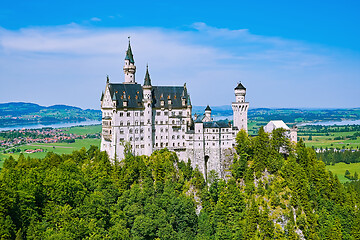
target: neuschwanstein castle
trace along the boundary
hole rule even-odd
[[[107,77],[106,86],[101,98],[102,122],[102,133],[101,150],[107,152],[110,158],[120,160],[124,158],[124,145],[129,142],[134,155],[151,155],[153,151],[165,148],[176,152],[180,160],[191,160],[192,165],[202,171],[205,177],[209,171],[214,170],[219,173],[222,178],[225,174],[225,169],[232,161],[236,135],[241,128],[247,131],[247,115],[249,103],[245,101],[246,89],[240,82],[235,88],[235,100],[232,104],[233,114],[233,125],[228,121],[213,121],[211,114],[211,108],[207,106],[203,115],[192,115],[192,107],[186,84],[179,86],[154,86],[151,81],[149,71],[147,66],[143,86],[135,81],[136,66],[129,41],[129,44],[125,58],[125,64],[123,68],[125,77],[123,83],[111,83]]]

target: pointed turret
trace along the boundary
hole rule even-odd
[[[112,98],[113,102],[114,101],[118,100],[116,99],[116,95],[114,91]]]
[[[109,76],[107,74],[107,78],[106,82],[109,83]]]
[[[126,52],[126,55],[125,60],[129,60],[129,62],[134,64],[134,60],[131,48],[130,40],[130,36],[129,39],[129,41],[128,48]]]
[[[104,92],[102,90],[101,101],[103,101],[104,96]]]
[[[130,36],[129,39],[129,43],[127,51],[126,50],[125,63],[124,68],[123,68],[125,76],[125,80],[124,83],[128,84],[132,84],[136,83],[135,81],[135,77],[136,67],[134,64],[134,59],[131,48],[130,41]]]
[[[243,86],[241,82],[240,81],[235,89],[236,91],[236,89],[241,90],[245,90],[247,89]]]
[[[146,71],[144,82],[144,86],[151,86],[151,81],[148,69],[148,65],[147,64]]]

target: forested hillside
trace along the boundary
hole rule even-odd
[[[90,120],[101,120],[101,111],[99,110],[86,109],[86,110],[76,107],[64,105],[55,105],[47,107],[32,103],[14,102],[8,103],[0,103],[0,126],[5,126],[22,125],[40,123],[45,124],[63,122],[81,121]]]
[[[244,132],[240,132],[237,137],[236,156],[228,180],[218,179],[215,173],[210,173],[207,184],[198,169],[192,169],[190,163],[180,162],[175,153],[165,150],[154,152],[151,157],[135,156],[128,152],[124,161],[111,164],[106,154],[93,147],[87,150],[83,149],[67,155],[58,155],[50,153],[43,159],[27,159],[22,156],[16,161],[12,158],[6,160],[0,174],[0,235],[2,239],[190,239],[345,239],[360,239],[359,186],[358,182],[344,186],[330,172],[326,171],[324,163],[316,158],[315,152],[301,142],[293,147],[278,129],[271,136],[260,129],[258,136],[251,138]],[[290,155],[280,154],[286,150]]]

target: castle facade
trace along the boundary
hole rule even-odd
[[[134,155],[151,155],[153,151],[165,148],[176,152],[180,160],[186,161],[190,158],[193,168],[197,167],[203,173],[206,178],[209,171],[214,170],[223,178],[226,174],[226,166],[230,165],[232,161],[236,135],[241,128],[247,131],[247,115],[249,103],[245,101],[246,89],[240,82],[235,88],[235,100],[232,104],[233,114],[233,125],[228,121],[213,121],[210,106],[206,108],[204,114],[193,117],[191,101],[185,84],[181,86],[153,86],[150,77],[149,71],[147,66],[143,86],[135,81],[136,66],[129,41],[129,44],[125,58],[125,63],[123,68],[125,76],[123,83],[110,83],[108,76],[105,89],[101,97],[102,127],[101,150],[106,151],[112,160],[120,160],[124,158],[124,150],[127,143]]]

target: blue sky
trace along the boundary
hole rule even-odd
[[[319,108],[360,107],[360,97],[360,3],[355,1],[190,1],[37,1],[3,1],[0,13],[0,102],[18,101],[35,102],[43,105],[64,104],[79,106],[83,108],[99,108],[99,98],[105,84],[105,77],[108,73],[112,82],[123,82],[122,66],[127,43],[127,36],[131,36],[137,71],[136,77],[139,84],[143,82],[146,63],[148,63],[153,84],[164,85],[181,85],[186,81],[194,105],[225,105],[234,100],[233,89],[239,80],[247,87],[247,99],[252,107],[296,107]]]

